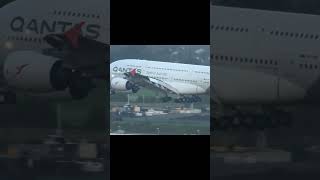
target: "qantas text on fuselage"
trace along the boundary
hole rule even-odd
[[[22,32],[22,33],[30,31],[35,33],[38,34],[59,33],[64,32],[75,25],[74,23],[66,21],[52,21],[44,19],[41,20],[37,19],[28,19],[21,16],[17,16],[12,19],[10,23],[10,27],[13,32]],[[82,29],[85,31],[84,36],[91,39],[95,39],[99,37],[100,36],[100,32],[101,26],[98,24],[88,24]]]

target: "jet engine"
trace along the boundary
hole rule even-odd
[[[125,91],[130,90],[134,87],[134,84],[131,82],[123,78],[115,77],[117,78],[113,78],[111,81],[111,88],[115,90],[121,91]]]
[[[49,56],[44,55],[33,51],[18,51],[12,53],[8,55],[4,63],[3,68],[3,73],[9,87],[18,90],[29,93],[37,94],[54,92],[57,91],[63,91],[68,88],[69,92],[74,99],[81,99],[87,96],[89,92],[93,86],[92,81],[90,78],[83,76],[81,72],[68,68],[63,67],[63,61],[57,58]]]

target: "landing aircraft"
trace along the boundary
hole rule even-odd
[[[314,15],[241,8],[211,5],[211,59],[213,67],[213,80],[212,92],[213,102],[219,104],[224,107],[221,113],[228,115],[214,117],[214,127],[235,127],[240,126],[259,127],[263,128],[267,126],[276,127],[280,125],[284,125],[291,124],[291,113],[280,109],[279,106],[282,106],[311,103],[320,103],[320,63],[319,59],[320,31],[318,24],[320,16]],[[259,107],[264,113],[253,113],[250,107]],[[238,106],[245,106],[250,108],[239,109]]]
[[[109,0],[71,0],[65,1],[59,0],[55,1],[49,0],[16,0],[4,5],[0,10],[0,21],[1,25],[0,34],[0,96],[3,97],[1,103],[15,103],[16,99],[16,95],[20,93],[38,97],[47,97],[54,98],[60,96],[70,100],[81,99],[87,97],[91,90],[95,88],[95,80],[107,80],[106,61],[108,56],[109,44]]]
[[[180,97],[174,100],[176,103],[192,103],[201,101],[201,98],[197,95],[204,94],[209,94],[210,90],[210,66],[175,63],[145,60],[133,59],[121,59],[110,64],[110,69],[111,75],[110,79],[112,94],[117,91],[131,91],[135,93],[142,87],[144,87],[158,92],[162,92],[164,95],[163,101],[166,102],[173,99],[168,94],[173,94]]]

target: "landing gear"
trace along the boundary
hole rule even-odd
[[[126,86],[126,90],[131,90],[133,94],[134,93],[137,93],[140,88],[138,87],[140,86],[138,86],[132,82],[128,81],[127,80]]]
[[[137,93],[139,90],[140,89],[139,86],[133,85],[132,90],[133,93]]]
[[[192,103],[201,102],[201,98],[199,96],[195,96],[187,97],[183,96],[174,100],[175,103]]]

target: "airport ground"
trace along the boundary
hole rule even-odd
[[[318,107],[310,106],[294,107],[293,114],[293,126],[266,130],[265,134],[267,138],[267,147],[261,149],[258,145],[260,141],[256,138],[262,132],[245,130],[220,132],[222,131],[215,131],[211,139],[211,146],[219,147],[219,151],[215,151],[211,150],[210,162],[211,162],[210,178],[215,180],[224,179],[232,179],[236,178],[245,179],[284,179],[288,178],[293,179],[318,179],[320,176],[320,155],[319,146],[320,133],[318,130],[320,127],[320,122],[318,118],[319,112]]]
[[[133,133],[156,134],[164,134],[168,135],[172,134],[200,134],[202,135],[209,134],[210,124],[210,112],[202,112],[200,113],[172,113],[157,115],[148,116],[132,117],[128,117],[122,116],[120,120],[111,115],[111,119],[110,124],[112,134],[118,132],[125,133]],[[181,104],[173,103],[149,103],[145,104],[134,104],[146,108],[151,108],[160,110],[163,109],[172,109],[183,106]],[[115,103],[111,102],[110,105],[112,107],[121,107],[126,103]],[[199,109],[210,105],[198,104],[194,104],[194,109]]]
[[[48,136],[49,135],[54,134],[56,133],[56,129],[48,128],[0,128],[0,144],[18,144],[22,143],[29,144],[35,144],[43,143],[43,142]],[[62,132],[63,136],[68,140],[76,142],[86,141],[94,143],[106,143],[106,132],[108,131],[99,131],[92,129],[93,130],[83,129],[64,129]]]

